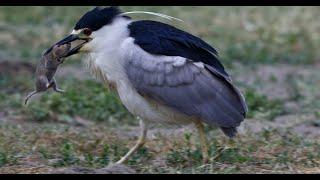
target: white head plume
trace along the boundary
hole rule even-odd
[[[163,14],[159,13],[144,11],[129,11],[131,12],[127,12],[121,13],[121,15],[132,14],[149,14],[157,16],[170,20],[176,20],[181,22],[185,22],[184,21],[178,18],[177,18]]]

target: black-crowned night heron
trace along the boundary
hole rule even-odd
[[[145,143],[148,123],[152,122],[168,124],[187,124],[194,123],[198,131],[204,160],[208,161],[208,148],[204,130],[203,122],[219,128],[229,137],[234,137],[240,124],[244,119],[247,111],[247,107],[243,95],[234,85],[230,77],[218,59],[217,51],[211,46],[199,38],[169,25],[157,21],[143,20],[134,21],[116,7],[95,8],[82,16],[75,26],[71,34],[62,40],[56,43],[60,45],[71,42],[72,48],[66,57],[81,52],[89,53],[87,61],[91,71],[105,83],[114,88],[125,107],[134,115],[140,118],[141,134],[135,146],[123,157],[116,163],[121,163],[127,160],[129,156]]]

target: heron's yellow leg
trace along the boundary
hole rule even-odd
[[[135,152],[141,147],[144,145],[146,138],[147,133],[147,129],[146,125],[142,119],[140,119],[140,123],[141,133],[138,140],[135,145],[135,146],[130,149],[126,154],[126,155],[122,157],[119,161],[116,162],[116,164],[121,164],[128,160],[131,155]]]
[[[201,121],[196,121],[195,124],[196,127],[199,135],[200,143],[202,152],[203,162],[206,163],[209,161],[208,149],[208,145],[207,140],[205,135],[204,126]]]

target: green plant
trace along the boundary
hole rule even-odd
[[[0,167],[4,165],[8,162],[7,154],[3,152],[0,152]]]
[[[247,117],[249,118],[258,117],[263,117],[271,120],[275,117],[280,115],[284,113],[283,102],[280,100],[270,100],[265,96],[257,93],[253,90],[252,89],[248,89],[245,94],[247,105],[248,103],[248,113]]]

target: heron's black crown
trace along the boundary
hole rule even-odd
[[[89,11],[81,17],[79,21],[76,24],[74,28],[76,30],[85,28],[89,28],[93,31],[95,31],[99,29],[105,25],[110,24],[114,18],[115,17],[121,13],[121,12],[118,7],[112,6],[111,7],[105,8],[102,9],[102,8],[97,7]]]

